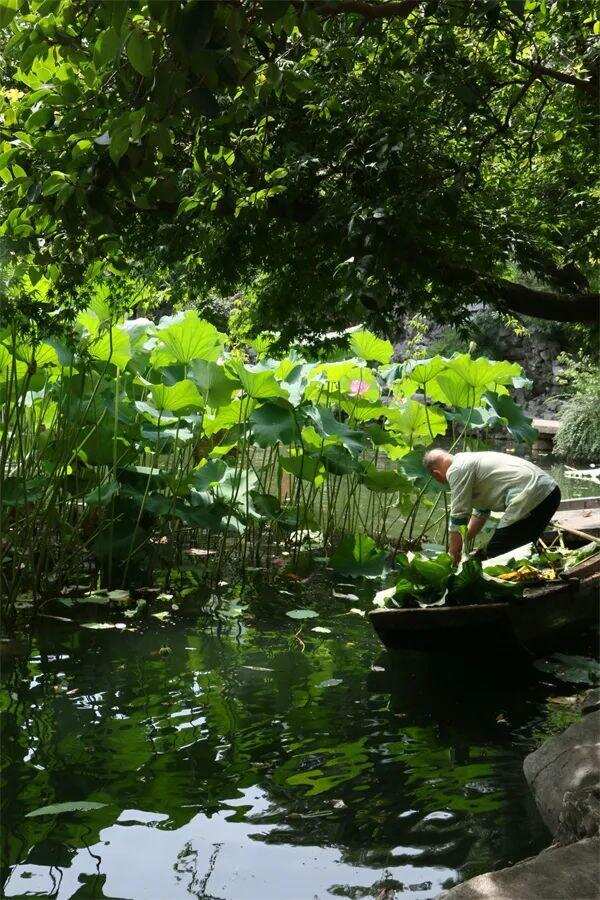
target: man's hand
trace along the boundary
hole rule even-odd
[[[449,553],[457,566],[460,561],[462,553],[463,542],[462,535],[457,531],[451,531],[449,534]]]

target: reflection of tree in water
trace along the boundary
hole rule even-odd
[[[212,845],[213,849],[209,858],[208,866],[203,876],[199,871],[201,864],[199,851],[194,849],[191,842],[187,842],[179,853],[174,868],[178,875],[177,881],[189,878],[187,885],[187,892],[193,896],[205,900],[224,900],[216,895],[207,893],[208,883],[213,872],[222,843],[216,843]]]
[[[132,634],[76,633],[60,640],[48,631],[38,638],[39,660],[18,659],[4,676],[11,699],[5,714],[4,740],[12,765],[4,820],[16,825],[3,839],[5,860],[69,866],[75,849],[95,844],[101,828],[114,824],[118,807],[167,812],[169,830],[184,826],[198,811],[210,815],[227,807],[230,820],[265,827],[257,842],[338,847],[345,863],[382,869],[407,863],[482,870],[533,849],[539,833],[522,788],[519,756],[511,746],[511,732],[496,723],[498,712],[509,714],[512,726],[526,730],[532,717],[531,692],[525,704],[511,685],[473,690],[482,674],[455,670],[430,671],[413,660],[378,660],[385,672],[370,672],[374,645],[363,624],[344,620],[335,639],[325,641],[305,635],[306,652],[286,632],[248,631],[241,642],[188,628]],[[51,802],[98,798],[112,804],[82,819],[23,819],[26,812]],[[191,862],[191,847],[178,860],[194,891],[207,891],[202,867]],[[255,784],[266,797],[267,808],[226,804]],[[166,638],[172,653],[161,657],[159,650]],[[57,643],[68,658],[56,656]]]

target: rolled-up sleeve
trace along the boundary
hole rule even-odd
[[[474,471],[474,466],[461,466],[448,471],[448,480],[451,490],[450,531],[456,531],[462,526],[467,524],[473,508],[472,498]]]

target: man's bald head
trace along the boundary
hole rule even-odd
[[[423,462],[425,467],[438,483],[446,484],[447,480],[446,475],[448,469],[452,463],[454,457],[449,452],[441,448],[433,448],[424,455]]]

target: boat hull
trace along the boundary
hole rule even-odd
[[[465,605],[458,607],[444,607],[377,610],[370,613],[371,622],[381,640],[388,649],[454,652],[484,655],[489,652],[514,651],[534,652],[551,647],[558,637],[568,631],[584,630],[599,620],[600,553],[573,570],[571,580],[525,590],[523,598],[515,602]]]

